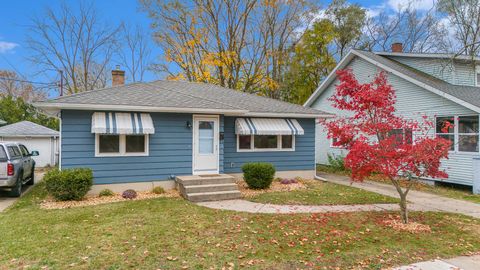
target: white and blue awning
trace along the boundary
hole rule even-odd
[[[303,129],[296,119],[287,119],[265,118],[236,118],[236,134],[241,135],[304,135],[304,131]]]
[[[155,132],[152,119],[149,113],[133,113],[105,112],[95,112],[92,116],[92,124],[91,131],[92,133],[107,134],[154,134]]]

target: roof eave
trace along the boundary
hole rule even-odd
[[[119,105],[88,104],[74,104],[64,103],[40,102],[33,105],[51,114],[58,114],[62,109],[73,110],[96,110],[119,111],[128,111],[151,112],[185,113],[200,113],[221,114],[233,116],[279,117],[317,118],[321,118],[334,117],[332,115],[321,112],[317,114],[303,113],[279,113],[257,112],[251,112],[247,110],[227,109],[216,109],[194,108],[164,107],[141,106]]]

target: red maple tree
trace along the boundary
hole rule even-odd
[[[389,179],[399,193],[401,216],[403,222],[408,223],[407,201],[406,197],[415,180],[423,177],[436,178],[445,178],[449,176],[440,167],[441,159],[448,158],[448,152],[451,142],[445,139],[429,135],[428,131],[433,128],[433,123],[425,116],[420,117],[422,121],[405,118],[395,114],[396,95],[392,86],[388,84],[386,75],[383,71],[376,75],[372,82],[363,84],[358,82],[351,70],[337,70],[337,76],[340,82],[337,86],[334,95],[329,99],[335,108],[345,111],[347,116],[339,116],[323,122],[327,130],[329,138],[335,138],[333,146],[341,146],[349,150],[344,159],[346,168],[351,169],[351,181],[363,181],[368,175],[379,174]],[[400,184],[402,179],[408,179],[406,186]]]

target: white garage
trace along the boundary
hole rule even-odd
[[[58,163],[59,147],[59,133],[56,131],[29,121],[20,122],[0,127],[0,141],[12,141],[22,143],[27,147],[29,151],[35,150],[39,152],[39,156],[33,157],[36,163],[36,167],[54,166]]]

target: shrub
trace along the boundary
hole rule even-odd
[[[242,170],[244,175],[244,179],[248,186],[253,189],[264,189],[268,188],[271,184],[273,180],[275,173],[275,169],[273,165],[269,163],[247,163],[242,166]]]
[[[113,190],[108,189],[104,189],[100,191],[99,196],[99,197],[103,197],[112,196],[116,194],[112,191]]]
[[[129,190],[126,190],[122,193],[122,197],[126,199],[133,199],[137,197],[137,193],[136,191],[132,189],[127,189]]]
[[[161,194],[165,193],[164,187],[163,189],[161,186],[157,186],[152,189],[152,193],[157,194]]]
[[[66,169],[62,170],[56,169],[49,170],[44,177],[47,192],[57,200],[61,201],[76,200],[82,200],[87,193],[90,189],[93,183],[93,174],[91,169],[85,168],[75,168],[73,169]]]
[[[344,157],[342,156],[337,156],[329,154],[327,156],[329,165],[333,172],[345,172],[346,170],[344,163]]]

